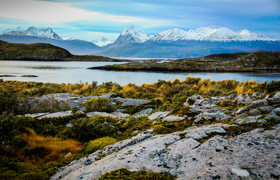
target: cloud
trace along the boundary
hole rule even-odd
[[[74,7],[69,3],[54,2],[48,1],[26,0],[5,0],[1,0],[0,13],[0,18],[18,19],[32,23],[43,24],[55,24],[71,22],[80,21],[103,22],[119,23],[126,24],[135,23],[139,23],[152,26],[157,26],[165,24],[169,24],[170,22],[163,20],[144,18],[132,16],[124,16],[105,13],[95,11],[91,11],[79,8]]]

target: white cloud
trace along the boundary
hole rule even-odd
[[[32,0],[1,0],[0,13],[0,17],[27,21],[32,23],[43,24],[55,24],[71,22],[80,21],[102,22],[121,23],[126,24],[133,23],[137,23],[153,26],[163,25],[170,24],[170,22],[163,20],[150,19],[132,16],[123,16],[87,10],[79,8],[73,7],[69,3],[53,2],[42,1]]]

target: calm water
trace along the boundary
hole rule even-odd
[[[59,62],[19,61],[0,61],[0,75],[13,75],[17,77],[0,77],[0,79],[8,80],[29,81],[43,82],[60,83],[73,83],[86,82],[90,83],[93,81],[97,81],[99,85],[100,83],[112,81],[124,85],[130,82],[134,83],[139,85],[145,83],[150,83],[158,81],[159,79],[164,80],[172,80],[176,78],[176,77],[182,80],[187,76],[199,77],[203,79],[209,78],[213,80],[236,79],[234,80],[242,81],[255,80],[259,82],[276,80],[280,80],[280,73],[163,73],[141,72],[124,72],[96,70],[90,70],[86,68],[90,67],[99,66],[113,64],[121,64],[114,62]],[[40,77],[19,77],[23,75],[36,75]]]

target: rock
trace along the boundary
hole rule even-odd
[[[248,105],[252,103],[253,101],[248,94],[245,95],[248,96],[244,99],[243,104]]]
[[[248,116],[248,114],[244,113],[237,115],[236,118],[240,119]]]
[[[250,110],[249,114],[253,116],[260,115],[263,113],[259,110],[257,109],[253,109],[251,110]]]
[[[274,115],[280,116],[280,107],[273,109],[271,113]]]
[[[222,120],[226,120],[226,119],[230,118],[230,116],[225,114],[224,112],[217,112],[213,113],[206,112],[202,113],[202,117],[209,120],[210,119]]]
[[[145,109],[133,115],[138,117],[141,116],[146,116],[150,114],[153,110],[152,108],[149,108]]]
[[[38,119],[49,118],[55,118],[69,116],[73,115],[72,111],[62,111],[64,112],[60,112],[50,113],[46,115],[38,117]]]
[[[186,132],[186,135],[184,135],[188,138],[193,138],[191,139],[199,140],[205,138],[209,136],[209,134],[217,133],[218,134],[223,134],[227,133],[220,124],[212,125],[201,127],[192,127],[188,128],[183,132]]]
[[[234,100],[238,103],[236,104],[243,104],[244,100],[244,96],[241,94]]]
[[[236,114],[240,114],[246,111],[248,109],[246,108],[242,108],[238,109],[235,113]]]
[[[180,121],[185,119],[185,117],[182,117],[174,115],[172,115],[165,117],[164,120],[165,121],[169,122]]]
[[[279,153],[280,143],[274,136],[279,135],[280,127],[276,126],[276,129],[268,130],[262,132],[258,129],[230,138],[225,138],[221,136],[217,135],[201,143],[191,138],[182,138],[175,134],[160,135],[142,134],[136,137],[110,145],[80,160],[76,160],[62,168],[55,174],[51,178],[52,180],[57,179],[97,179],[107,172],[118,169],[123,168],[133,171],[144,170],[154,172],[168,172],[177,176],[178,180],[191,179],[238,179],[242,178],[251,179],[272,179],[272,175],[276,177],[280,171],[280,165]],[[188,130],[198,131],[198,128],[204,127],[193,127]],[[142,137],[139,141],[135,139]],[[121,149],[121,144],[124,144]]]
[[[254,92],[252,95],[252,98],[257,99],[255,98],[260,98],[264,96],[265,95],[258,92]]]
[[[280,103],[280,92],[277,92],[273,97],[268,99],[269,102],[273,104],[277,104]]]
[[[202,118],[202,114],[198,114],[200,115],[197,115],[194,121],[194,123],[199,123],[203,121],[205,119]]]
[[[69,128],[73,127],[73,124],[69,123],[68,123],[67,122],[66,127],[71,127]]]
[[[69,157],[73,155],[71,154],[73,153],[69,152],[64,156],[64,158],[68,158]]]
[[[248,177],[250,175],[248,171],[243,169],[237,168],[231,168],[231,171],[237,175],[237,176],[244,177]]]
[[[125,113],[117,112],[117,111],[112,113],[102,112],[91,112],[87,113],[87,116],[90,117],[100,116],[109,117],[121,119],[129,117],[130,115]]]
[[[113,98],[114,101],[118,101],[122,103],[122,106],[126,106],[137,105],[137,106],[140,105],[147,104],[151,102],[152,101],[141,99],[136,99],[128,98],[124,98],[116,97],[118,98]]]
[[[265,116],[264,120],[265,119],[274,119],[280,121],[280,117],[276,115],[271,115],[273,114]]]
[[[268,104],[267,100],[255,100],[255,102],[254,100],[250,106],[248,107],[253,108],[254,108],[262,106],[267,106]]]
[[[50,114],[48,113],[37,113],[33,114],[25,114],[24,116],[28,117],[37,118]]]
[[[268,113],[272,111],[272,106],[264,106],[259,108],[261,112],[266,113]]]
[[[149,116],[148,115],[148,119],[152,120],[165,118],[170,112],[171,111],[163,111],[165,112],[160,111],[158,112],[156,112],[152,114]]]
[[[235,122],[235,124],[240,124],[249,123],[253,123],[258,122],[258,118],[259,119],[263,116],[259,115],[257,116],[250,116],[243,119],[237,119]]]

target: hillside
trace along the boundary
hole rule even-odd
[[[27,44],[23,44],[9,43],[4,41],[0,41],[0,59],[3,60],[58,60],[71,61],[75,60],[80,61],[123,61],[121,60],[114,59],[107,57],[100,56],[74,55],[72,54],[68,51],[64,49],[50,44],[44,43]]]
[[[119,70],[117,71],[152,71],[181,72],[198,71],[221,72],[231,71],[234,72],[244,72],[267,71],[280,71],[280,52],[274,51],[276,52],[262,51],[258,51],[251,53],[244,53],[222,54],[217,54],[203,57],[199,58],[191,58],[185,59],[175,60],[164,62],[159,61],[155,60],[132,62],[126,64],[116,65],[110,65],[99,67],[94,67],[89,69]]]

